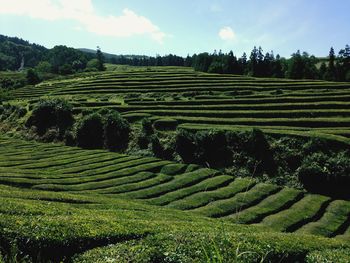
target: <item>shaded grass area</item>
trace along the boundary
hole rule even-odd
[[[273,261],[280,259],[283,261],[303,259],[309,251],[320,250],[328,248],[344,247],[346,243],[336,239],[332,240],[306,236],[265,232],[265,228],[237,225],[175,210],[146,205],[131,201],[104,197],[97,195],[86,196],[30,190],[17,189],[12,187],[0,186],[1,205],[0,214],[0,221],[1,229],[0,234],[2,251],[8,251],[11,242],[15,239],[19,250],[31,256],[35,262],[51,260],[56,262],[60,260],[68,261],[75,254],[74,262],[90,262],[94,261],[101,262],[110,256],[124,262],[131,258],[136,257],[132,262],[152,262],[147,256],[151,257],[160,256],[159,262],[165,262],[174,255],[174,262],[183,262],[184,258],[197,260],[203,263],[203,254],[196,251],[202,251],[204,242],[209,241],[215,245],[203,248],[209,253],[214,253],[214,246],[220,246],[220,253],[224,258],[235,259],[237,249],[241,252],[250,252],[245,256],[239,256],[240,262],[255,262],[266,254],[267,258]],[[47,199],[63,201],[73,199],[82,202],[71,203],[47,201]],[[141,250],[135,250],[135,245]],[[226,233],[223,236],[217,233]],[[34,196],[36,200],[29,198]]]

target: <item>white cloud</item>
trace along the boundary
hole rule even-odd
[[[28,16],[32,18],[52,21],[59,20],[72,20],[78,23],[77,28],[84,29],[95,34],[100,35],[118,37],[130,37],[136,35],[149,35],[156,41],[161,44],[163,43],[164,39],[167,35],[163,32],[147,18],[139,15],[129,9],[124,9],[120,16],[99,16],[95,11],[91,0],[21,0],[0,0],[0,14],[7,14],[23,16]]]
[[[236,39],[235,38],[235,34],[231,27],[226,26],[221,29],[220,28],[219,35],[219,36],[221,39],[227,41]]]

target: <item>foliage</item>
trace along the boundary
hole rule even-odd
[[[125,119],[121,117],[119,113],[111,110],[103,116],[104,120],[104,142],[105,148],[114,151],[121,151],[126,149],[128,145],[131,128],[129,123]]]
[[[148,118],[143,118],[141,122],[142,132],[145,136],[149,136],[153,134],[154,132],[153,126],[153,122]]]
[[[104,65],[104,56],[102,52],[98,46],[96,54],[97,62],[97,69],[98,71],[102,71],[106,70],[105,66]]]
[[[308,191],[340,197],[346,198],[350,197],[348,189],[348,185],[350,184],[350,157],[348,152],[340,152],[336,154],[328,155],[318,152],[317,152],[305,157],[298,171],[299,180]]]
[[[102,110],[97,113],[92,113],[85,116],[77,125],[76,133],[76,137],[77,145],[83,148],[93,149],[98,148],[102,148],[104,147],[112,151],[122,151],[126,149],[129,142],[129,138],[131,130],[129,123],[125,119],[120,116],[118,112],[111,110]]]
[[[102,148],[104,140],[103,139],[103,135],[104,131],[103,126],[103,121],[101,115],[96,113],[91,113],[93,114],[88,115],[81,119],[77,126],[76,132],[76,136],[77,144],[80,147],[90,149]]]
[[[271,176],[275,175],[277,167],[274,161],[273,154],[273,152],[271,151],[269,143],[265,137],[264,133],[261,130],[257,129],[253,129],[247,145],[247,150],[258,162],[257,171],[255,172],[260,173],[265,172],[269,174]]]
[[[59,132],[62,136],[66,130],[72,126],[74,121],[73,114],[73,109],[72,105],[65,100],[61,99],[53,99],[49,100],[40,100],[35,106],[33,110],[31,115],[27,121],[26,125],[30,127],[31,126],[35,126],[39,134],[40,135],[44,134],[48,128],[55,127],[59,128]]]
[[[27,79],[27,83],[31,85],[33,85],[37,84],[41,82],[41,80],[38,74],[35,70],[31,69],[30,68],[27,72],[26,79]]]
[[[313,251],[309,253],[306,257],[306,262],[309,263],[348,263],[350,260],[350,249],[325,249],[327,250],[319,251]]]
[[[176,135],[176,147],[175,149],[177,153],[181,156],[182,160],[186,163],[195,163],[195,153],[196,151],[195,136],[194,134],[188,131],[183,129],[179,129]]]

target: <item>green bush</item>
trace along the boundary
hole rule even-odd
[[[309,253],[306,257],[306,262],[309,263],[349,263],[350,261],[350,249],[325,249],[327,250],[319,251],[314,251]]]
[[[173,160],[174,150],[175,152],[175,144],[171,138],[167,137],[163,138],[159,138],[155,135],[153,135],[150,137],[151,147],[152,151],[156,157],[163,159],[169,160]]]
[[[298,170],[298,177],[300,181],[307,190],[311,192],[329,195],[342,198],[349,198],[350,196],[349,188],[350,182],[350,158],[348,152],[342,152],[330,155],[318,152],[306,157],[303,161],[301,166]]]
[[[48,128],[55,127],[59,129],[60,134],[64,134],[65,130],[72,126],[74,121],[73,114],[73,106],[66,101],[62,99],[54,99],[50,100],[40,100],[35,106],[30,117],[27,121],[26,126],[36,126],[37,130],[40,135],[44,134]]]
[[[141,132],[138,134],[137,139],[137,144],[140,148],[141,149],[147,149],[151,141],[151,136],[154,134],[153,123],[149,118],[143,118],[141,122]]]
[[[206,164],[210,167],[223,167],[227,166],[232,163],[232,155],[228,148],[227,143],[226,136],[224,131],[216,131],[211,130],[207,131],[201,131],[197,132],[195,140],[197,149],[196,154],[196,158],[198,163],[202,164]]]
[[[104,143],[103,136],[104,132],[103,125],[103,121],[101,115],[96,113],[94,113],[84,117],[78,124],[76,134],[77,145],[80,147],[90,149],[102,148]]]
[[[144,134],[147,136],[149,136],[153,134],[154,132],[153,126],[153,122],[148,118],[143,118],[141,122],[142,132]]]
[[[271,176],[276,174],[276,171],[277,167],[274,161],[273,156],[273,152],[271,151],[269,143],[266,138],[264,134],[261,130],[257,129],[253,129],[253,130],[249,139],[247,147],[248,153],[249,153],[259,162],[257,168],[256,166],[256,171],[257,173],[261,173],[265,172],[269,175]]]
[[[195,143],[195,134],[183,129],[179,129],[176,135],[176,145],[175,149],[185,163],[194,163],[195,161],[196,144]]]
[[[104,144],[107,149],[114,151],[121,151],[126,149],[128,145],[129,141],[130,131],[131,131],[130,124],[125,119],[120,116],[118,112],[110,110],[104,117]]]
[[[33,69],[29,69],[27,72],[26,78],[29,85],[33,85],[37,84],[41,82],[41,80],[37,72]]]

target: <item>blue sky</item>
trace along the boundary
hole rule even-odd
[[[350,44],[350,20],[349,16],[350,0],[242,0],[179,0],[175,1],[165,0],[0,0],[0,34],[19,37],[45,46],[49,48],[61,44],[77,48],[81,47],[94,49],[99,45],[104,52],[119,54],[129,54],[162,55],[171,53],[184,56],[190,54],[221,49],[225,52],[232,50],[236,55],[241,56],[243,52],[249,53],[253,46],[262,46],[264,53],[271,50],[288,58],[296,50],[306,51],[317,56],[324,56],[328,54],[329,49],[332,45],[337,52],[347,44]]]

